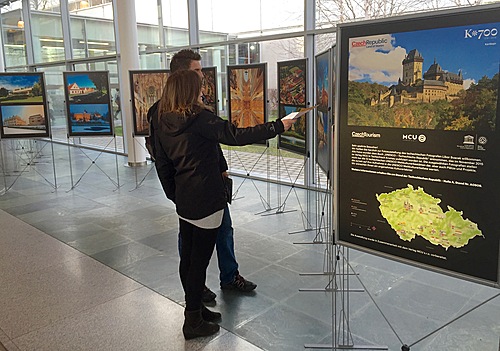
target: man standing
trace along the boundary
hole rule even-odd
[[[235,257],[234,248],[234,242],[232,222],[227,204],[224,210],[222,222],[217,234],[216,247],[220,277],[220,285],[221,289],[232,290],[243,292],[249,292],[254,290],[257,285],[250,281],[245,279],[239,274],[238,264]],[[192,70],[196,72],[203,78],[201,60],[201,56],[197,53],[188,49],[180,51],[173,56],[170,65],[170,69],[171,73],[183,69]],[[227,170],[229,168],[220,148],[220,157],[219,168],[224,177],[228,177]],[[216,294],[206,286],[202,298],[205,303],[215,300]],[[151,118],[156,118],[157,114],[157,102],[148,110],[148,120],[151,121]],[[154,130],[152,130],[152,135],[154,138]],[[154,146],[154,140],[150,141]],[[152,122],[149,127],[152,128]],[[163,180],[159,179],[163,184]]]

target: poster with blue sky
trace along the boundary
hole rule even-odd
[[[46,119],[44,105],[2,105],[1,108],[2,132],[2,137],[19,137],[24,136],[28,137],[41,136],[46,136],[48,132],[47,131]]]
[[[38,74],[8,74],[0,75],[0,104],[23,103],[43,103],[43,97],[44,93],[43,88],[42,75],[37,73]]]
[[[498,31],[500,22],[367,36],[349,38],[349,105],[348,124],[353,125],[450,130],[495,130],[497,121],[498,80],[500,59],[500,40]]]
[[[337,140],[337,172],[335,177],[337,221],[335,230],[337,242],[440,272],[486,284],[500,287],[500,199],[498,176],[500,172],[499,83],[500,55],[500,5],[490,5],[444,11],[339,25],[340,48],[339,53]]]
[[[112,134],[112,129],[109,105],[105,104],[71,104],[69,107],[69,134],[72,136],[81,136],[97,134],[102,135],[108,135]]]
[[[109,92],[109,72],[105,71],[95,71],[91,72],[63,72],[64,78],[66,101],[68,128],[68,136],[96,136],[113,135],[113,127],[111,115],[111,104]]]
[[[2,72],[0,76],[0,117],[1,123],[0,134],[2,138],[24,138],[49,137],[50,131],[47,116],[44,80],[43,73],[27,72],[20,73]]]
[[[109,103],[109,85],[108,72],[100,71],[102,72],[65,72],[65,82],[68,101],[72,103],[92,103],[96,104]]]

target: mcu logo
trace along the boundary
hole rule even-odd
[[[426,141],[426,136],[422,134],[418,135],[414,134],[403,134],[402,136],[402,140],[405,141],[417,141],[422,143]]]

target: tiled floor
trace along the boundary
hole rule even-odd
[[[177,219],[173,205],[164,197],[154,171],[147,174],[149,167],[133,168],[124,166],[126,159],[107,154],[86,151],[90,159],[77,149],[70,149],[61,145],[45,146],[38,158],[31,150],[8,147],[2,143],[3,163],[0,172],[0,187],[9,189],[0,198],[0,341],[9,351],[42,350],[58,351],[89,350],[264,350],[275,351],[304,350],[304,344],[332,344],[332,293],[298,291],[302,288],[324,288],[328,286],[328,276],[299,274],[303,272],[322,272],[325,267],[325,245],[293,244],[310,241],[318,234],[317,230],[304,231],[308,224],[316,225],[323,195],[294,188],[287,200],[285,213],[275,214],[275,209],[289,192],[289,188],[235,177],[235,187],[242,185],[231,209],[235,230],[236,252],[242,274],[259,285],[254,293],[243,295],[219,290],[216,260],[209,267],[207,283],[218,295],[214,309],[223,313],[221,332],[213,337],[185,342],[181,334],[183,294],[177,271]],[[500,296],[438,332],[423,338],[441,326],[496,294],[499,290],[424,270],[350,249],[348,260],[376,302],[365,292],[349,293],[349,318],[352,341],[357,345],[381,345],[395,351],[408,343],[412,350],[441,351],[453,350],[498,351],[500,335]],[[356,278],[351,278],[351,289],[359,289],[361,285]]]

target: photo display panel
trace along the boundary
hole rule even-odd
[[[331,111],[330,104],[332,97],[330,97],[331,91],[330,87],[331,71],[331,66],[330,62],[331,58],[331,50],[328,50],[315,57],[316,88],[315,91],[316,101],[315,105],[318,105],[316,109],[316,161],[322,170],[326,173],[328,173],[329,167],[329,161],[330,157],[329,153],[330,147],[329,143],[330,141],[329,135],[330,115]]]
[[[49,137],[49,131],[46,96],[45,91],[44,77],[43,73],[0,73],[0,116],[2,123],[2,127],[0,130],[2,138],[22,138],[45,137]]]
[[[267,83],[266,78],[267,66],[266,62],[261,64],[255,64],[232,66],[227,66],[227,70],[229,91],[229,121],[238,128],[250,127],[267,122],[267,111],[266,107],[267,101]]]
[[[68,128],[68,136],[94,136],[113,135],[113,129],[109,88],[109,71],[92,71],[90,72],[63,72],[65,88]]]
[[[341,41],[339,79],[340,101],[338,127],[339,146],[337,188],[337,238],[341,243],[428,268],[487,284],[499,286],[500,197],[499,166],[500,155],[499,96],[500,34],[500,6],[483,8],[443,12],[416,17],[341,26],[339,32]]]
[[[292,61],[278,62],[279,102],[279,119],[293,112],[297,112],[306,107],[307,103],[307,59],[301,59]],[[294,152],[305,155],[306,151],[307,119],[309,115],[305,115],[298,120],[289,130],[279,135],[279,147]]]
[[[130,81],[132,92],[131,97],[132,95],[134,130],[134,134],[141,136],[149,136],[149,124],[147,120],[147,114],[149,109],[156,101],[160,100],[169,74],[169,70],[143,70],[141,71],[129,71],[130,75]]]
[[[204,98],[204,102],[213,109],[214,113],[218,115],[218,105],[217,82],[217,71],[216,67],[209,67],[205,68],[202,68],[203,78],[203,83],[202,90]]]

